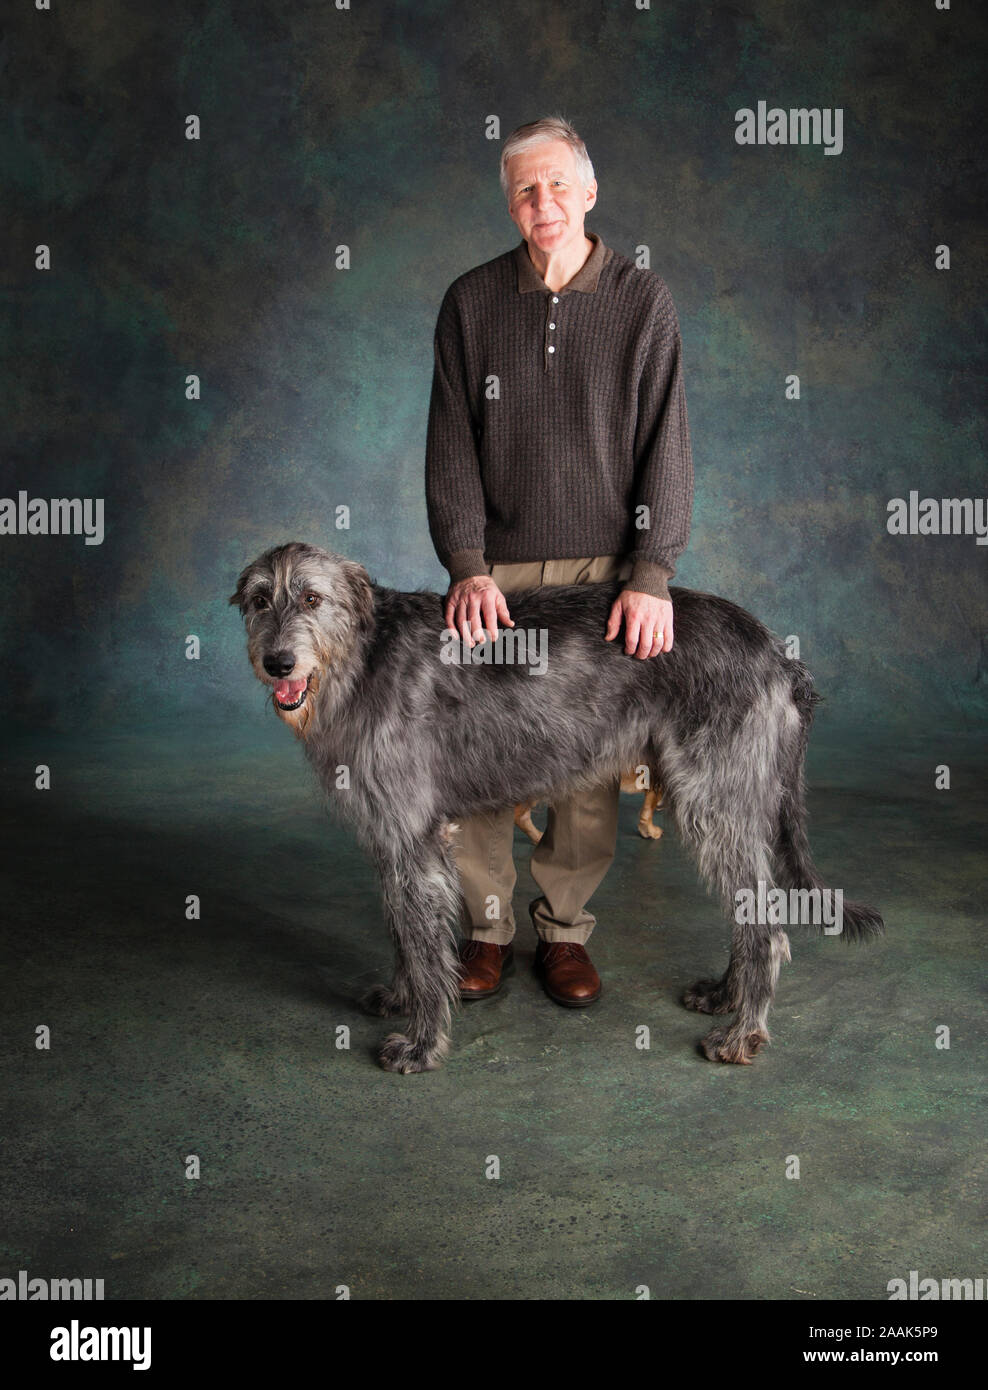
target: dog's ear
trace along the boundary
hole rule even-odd
[[[247,578],[253,566],[247,565],[238,577],[236,590],[230,597],[228,601],[230,605],[234,605],[242,609],[244,590]]]
[[[351,612],[356,627],[362,631],[367,629],[372,623],[374,608],[374,600],[369,575],[363,566],[351,561],[345,561],[343,566],[345,576],[351,591]]]

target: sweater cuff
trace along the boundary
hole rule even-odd
[[[631,575],[624,585],[627,589],[648,594],[667,601],[671,601],[667,583],[673,576],[674,570],[657,562],[636,559]]]
[[[452,585],[466,578],[489,575],[489,571],[484,559],[483,550],[461,550],[450,555],[446,563]]]

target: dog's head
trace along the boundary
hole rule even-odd
[[[278,715],[300,736],[304,736],[320,686],[330,683],[337,672],[343,675],[351,663],[356,634],[370,621],[374,600],[366,571],[354,562],[306,543],[295,542],[270,549],[244,569],[229,602],[240,608],[248,633],[248,655],[257,678],[271,688],[273,705]]]

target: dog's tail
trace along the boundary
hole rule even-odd
[[[827,893],[828,889],[813,861],[807,834],[807,813],[805,801],[804,764],[815,707],[823,698],[815,691],[809,671],[800,661],[788,659],[793,702],[799,714],[799,728],[786,743],[783,787],[777,836],[774,848],[778,875],[784,887]],[[883,918],[876,910],[862,903],[845,901],[842,906],[842,936],[845,941],[860,940],[883,934],[885,929]]]

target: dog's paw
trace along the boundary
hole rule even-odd
[[[644,838],[657,840],[663,836],[663,829],[650,822],[641,820],[638,827],[639,835]]]
[[[722,982],[706,979],[697,982],[682,994],[682,1003],[689,1009],[709,1014],[719,1014],[733,1011]]]
[[[406,1074],[431,1070],[439,1067],[445,1048],[441,1045],[429,1050],[413,1042],[402,1034],[392,1034],[385,1041],[379,1054],[379,1060],[382,1067],[388,1071]]]
[[[378,985],[370,989],[361,999],[361,1006],[365,1011],[378,1017],[388,1018],[407,1014],[408,1010],[406,1003],[390,986]]]
[[[699,1047],[708,1060],[745,1065],[750,1065],[762,1046],[769,1041],[768,1034],[761,1030],[741,1030],[734,1028],[715,1028],[702,1039]]]

